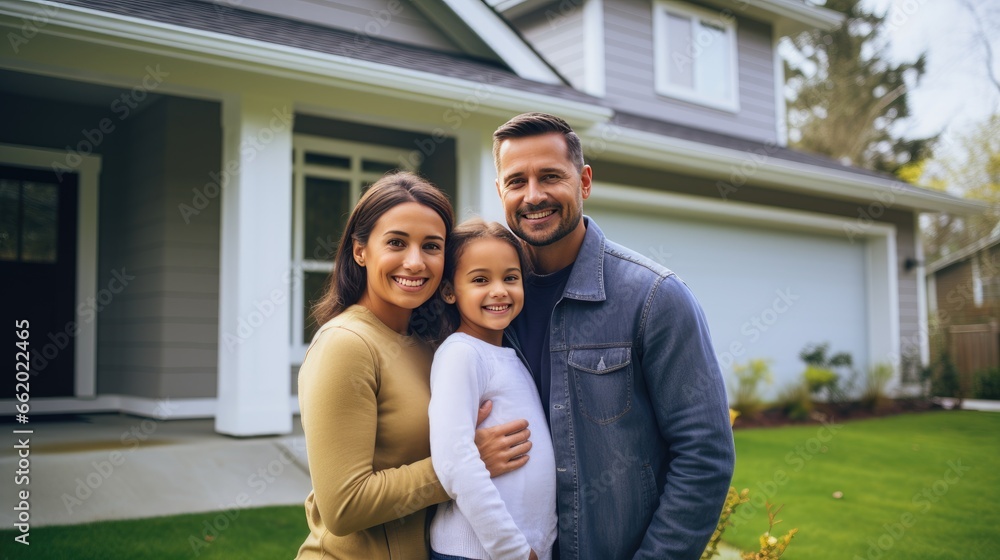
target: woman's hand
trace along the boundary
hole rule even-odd
[[[533,444],[529,440],[530,432],[526,418],[487,428],[476,429],[475,442],[479,450],[481,459],[485,464],[491,477],[496,477],[520,468],[528,461],[528,452]],[[477,426],[487,418],[492,410],[492,401],[486,401],[480,407],[477,420]]]

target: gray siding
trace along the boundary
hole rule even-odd
[[[185,224],[177,205],[192,204],[193,188],[202,188],[221,161],[221,136],[218,104],[175,98],[163,98],[123,122],[105,162],[101,185],[99,287],[108,283],[114,271],[125,271],[136,279],[101,312],[98,328],[98,393],[116,393],[155,398],[215,397],[218,342],[218,273],[219,208],[217,198]]]
[[[919,242],[919,234],[915,229],[913,215],[907,213],[890,211],[882,218],[895,225],[897,229],[896,247],[897,259],[899,266],[897,270],[899,291],[900,337],[901,341],[900,350],[900,357],[910,357],[920,361],[920,326],[918,288],[919,279],[916,269],[907,272],[902,265],[908,257],[917,257],[916,247]]]
[[[244,0],[232,4],[238,8],[350,31],[375,39],[388,40],[448,52],[460,52],[459,48],[418,10],[409,0]],[[216,4],[226,4],[208,0],[204,0]]]
[[[583,44],[583,11],[579,6],[565,11],[558,8],[564,4],[559,4],[540,9],[516,19],[512,23],[529,43],[564,77],[577,89],[584,89],[585,71],[582,52]]]
[[[737,18],[737,39],[740,111],[734,114],[677,100],[657,94],[655,88],[652,12],[652,0],[605,0],[606,99],[609,105],[627,112],[713,131],[763,141],[777,141],[774,77],[770,26],[766,24],[743,18]]]

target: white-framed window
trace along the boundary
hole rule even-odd
[[[738,61],[736,39],[736,19],[732,16],[668,0],[655,0],[653,4],[655,87],[657,93],[685,101],[731,112],[739,112]]]
[[[409,150],[296,134],[293,138],[293,184],[292,281],[291,360],[293,365],[301,365],[310,341],[317,328],[310,318],[312,303],[321,295],[333,266],[333,260],[348,217],[364,190],[389,170],[400,169],[413,170]]]

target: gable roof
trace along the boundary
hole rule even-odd
[[[388,94],[411,99],[415,91],[425,96],[449,100],[466,98],[469,91],[487,85],[497,93],[481,100],[483,108],[501,117],[530,109],[558,113],[584,131],[591,127],[614,126],[623,130],[617,140],[609,151],[661,165],[668,163],[713,177],[745,162],[749,154],[761,151],[769,156],[756,169],[757,178],[777,187],[841,199],[870,200],[874,192],[891,191],[898,206],[921,211],[945,211],[963,214],[981,212],[981,204],[914,187],[892,178],[781,147],[614,111],[602,105],[603,101],[565,85],[543,83],[520,76],[499,62],[412,46],[301,21],[194,0],[65,0],[60,4],[74,8],[60,10],[58,24],[99,35],[89,40],[103,40],[102,34],[138,39],[190,57],[204,58],[215,64],[237,64],[260,72],[345,85],[345,77],[362,89],[376,87]],[[21,9],[27,14],[38,2],[22,2]]]
[[[958,214],[973,214],[982,212],[986,207],[983,203],[959,198],[940,192],[911,185],[893,176],[843,164],[835,160],[794,150],[775,144],[746,139],[618,111],[609,123],[615,130],[606,133],[618,138],[618,145],[614,148],[638,157],[644,152],[651,152],[650,160],[664,161],[662,153],[669,151],[676,155],[676,164],[700,171],[707,176],[729,175],[730,168],[741,169],[750,160],[755,177],[784,189],[815,193],[826,197],[873,202],[872,193],[883,191],[896,207],[926,212],[948,212]]]
[[[111,0],[61,0],[63,4],[116,15],[196,30],[208,34],[217,34],[359,60],[422,72],[551,96],[569,101],[596,104],[597,99],[560,83],[546,83],[524,77],[497,62],[472,56],[441,52],[305,22],[198,0],[133,0],[126,2]]]
[[[995,230],[993,233],[937,260],[927,266],[925,270],[925,275],[931,275],[939,271],[969,258],[979,252],[994,246],[1000,244],[1000,231]]]
[[[833,30],[844,21],[845,17],[838,12],[800,0],[701,0],[706,3],[735,14],[740,14],[756,19],[773,23],[781,36],[792,35],[802,31],[813,29]],[[561,8],[565,0],[498,0],[482,0],[507,17],[515,18],[546,6],[559,3]],[[570,5],[578,7],[582,0],[577,0]]]

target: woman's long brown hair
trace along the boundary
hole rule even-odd
[[[446,195],[430,182],[411,172],[394,172],[384,176],[369,187],[363,195],[349,217],[334,260],[334,268],[327,281],[322,297],[313,305],[312,315],[317,325],[322,325],[359,301],[367,287],[366,270],[355,262],[353,255],[354,241],[366,246],[373,229],[379,218],[397,205],[409,202],[415,202],[434,210],[441,218],[445,225],[446,235],[450,235],[454,224],[454,215],[452,206]],[[443,302],[435,302],[441,298],[436,292],[433,297],[415,310],[410,321],[411,331],[425,338],[436,323],[436,318],[443,307]]]

